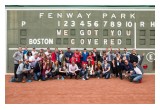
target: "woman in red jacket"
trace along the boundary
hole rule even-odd
[[[88,63],[90,60],[92,66],[93,64],[94,66],[94,57],[92,53],[93,52],[89,52],[89,56],[87,58]]]
[[[74,53],[73,55],[75,59],[75,62],[80,69],[81,66],[81,55],[79,51],[78,52],[78,48]]]

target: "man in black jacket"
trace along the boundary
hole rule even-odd
[[[131,63],[135,62],[138,63],[138,58],[136,52],[136,51],[137,50],[133,49],[131,54],[130,55],[130,61]]]
[[[40,59],[36,62],[34,70],[34,78],[37,82],[40,78],[40,77],[42,69],[42,59]]]

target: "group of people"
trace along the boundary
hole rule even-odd
[[[23,50],[20,46],[16,52],[15,52],[13,56],[14,60],[14,75],[11,80],[11,82],[30,82],[33,80],[40,81],[44,81],[50,79],[54,79],[63,80],[66,78],[72,78],[86,80],[93,77],[99,78],[103,78],[107,79],[111,78],[111,75],[117,77],[121,79],[125,78],[132,82],[132,81],[137,82],[141,82],[143,74],[143,70],[141,66],[143,60],[144,54],[143,55],[139,55],[137,54],[135,49],[133,49],[131,53],[127,51],[127,48],[124,48],[124,52],[121,52],[120,49],[114,50],[112,50],[112,47],[108,48],[107,47],[105,51],[98,51],[94,47],[92,51],[87,51],[85,47],[83,51],[79,51],[77,48],[73,53],[69,47],[68,46],[67,51],[59,50],[56,47],[54,51],[49,50],[51,49],[47,47],[47,52],[40,48],[39,53],[34,47],[30,52],[26,46]],[[124,72],[124,78],[122,74],[122,73]]]

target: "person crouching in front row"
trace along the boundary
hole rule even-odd
[[[59,70],[60,75],[61,73],[61,79],[64,80],[64,78],[68,73],[68,69],[66,64],[65,61],[64,61],[60,67]]]
[[[18,77],[18,82],[27,82],[25,81],[30,82],[31,82],[31,74],[30,73],[31,67],[29,63],[29,60],[25,60],[24,64],[22,61],[19,65],[16,73]],[[26,81],[24,79],[24,75],[26,78],[25,77]]]
[[[79,75],[79,69],[77,65],[78,64],[75,64],[74,60],[69,66],[69,75],[71,80],[72,76],[75,76],[75,79],[77,79],[77,75]]]
[[[38,81],[42,80],[40,79],[42,70],[42,58],[40,59],[39,57],[39,59],[36,63],[34,69],[34,80],[36,81],[40,80]]]
[[[87,65],[85,64],[83,64],[81,70],[80,71],[80,75],[82,78],[82,80],[88,80],[88,72]]]
[[[143,61],[144,56],[144,52],[143,55],[141,57],[139,62],[134,61],[133,64],[134,70],[132,75],[131,73],[130,79],[131,83],[132,81],[135,82],[140,82],[141,83],[142,82],[143,72],[144,74],[143,69],[141,65]]]

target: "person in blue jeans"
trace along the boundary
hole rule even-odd
[[[110,77],[110,64],[106,62],[108,61],[106,60],[104,60],[104,66],[103,64],[102,69],[103,77],[105,77],[105,79],[109,79]]]
[[[18,77],[18,82],[25,82],[28,81],[26,82],[31,82],[31,74],[30,73],[31,67],[29,63],[29,60],[24,60],[26,61],[19,64],[19,65],[16,73]],[[24,80],[24,75],[26,77]],[[26,78],[26,81],[25,80]]]
[[[142,57],[141,55],[141,60],[137,63],[138,62],[133,62],[133,64],[134,70],[132,75],[131,73],[130,79],[131,83],[132,81],[135,82],[141,82],[143,75],[144,71],[143,73],[143,68],[141,66],[144,56],[144,53]]]
[[[82,78],[82,80],[88,80],[88,74],[87,65],[85,64],[84,63],[80,71],[80,75]]]
[[[40,59],[36,62],[34,70],[34,80],[39,81],[37,80],[41,80],[40,79],[42,68],[42,59]]]

